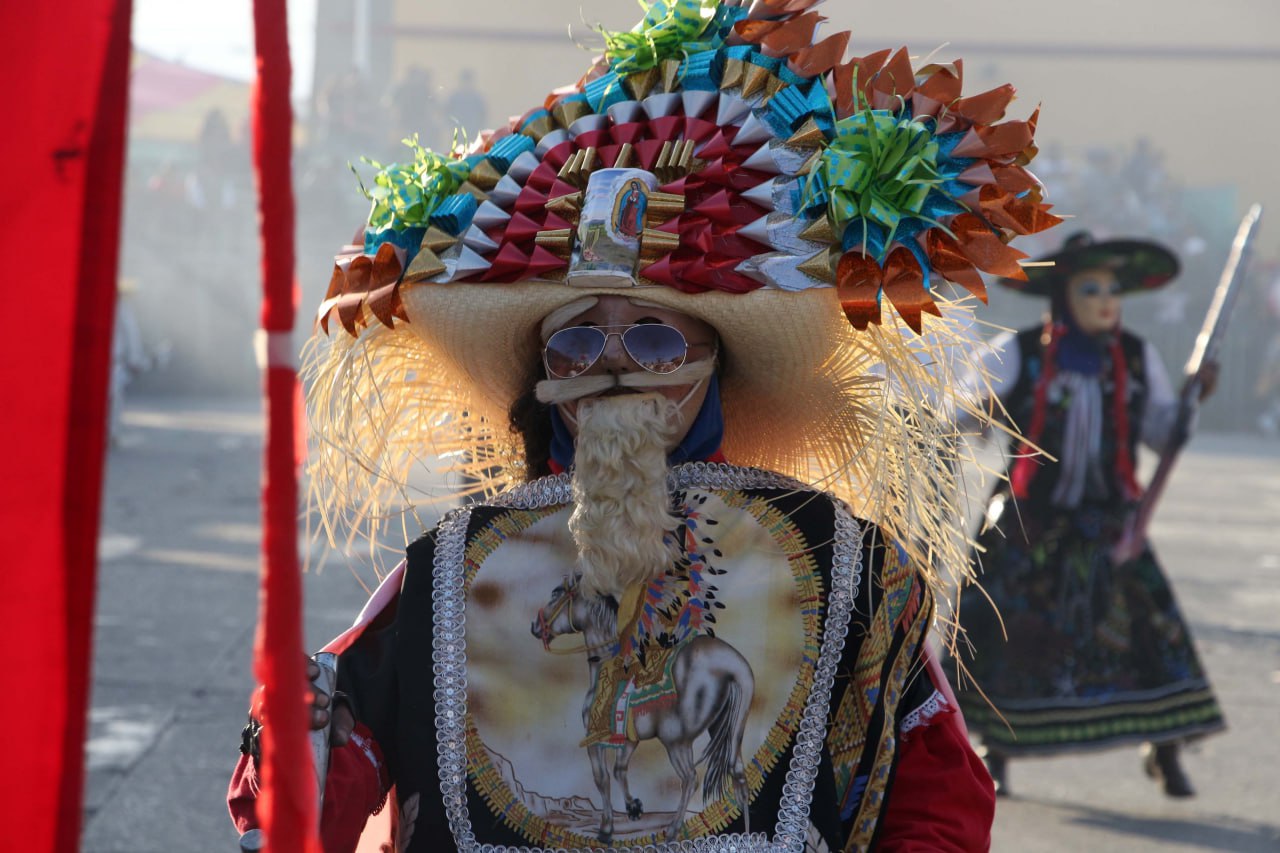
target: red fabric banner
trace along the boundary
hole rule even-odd
[[[302,594],[297,545],[298,511],[296,425],[297,376],[292,364],[290,339],[297,301],[294,279],[294,203],[291,180],[291,146],[290,67],[285,0],[254,0],[255,47],[258,73],[253,92],[253,156],[258,183],[263,286],[261,321],[265,339],[259,349],[265,359],[264,391],[267,420],[262,500],[263,556],[259,621],[255,647],[255,673],[262,686],[263,758],[257,818],[272,851],[319,851],[316,808],[317,786],[311,767],[302,630]]]
[[[14,273],[5,291],[14,309],[0,340],[0,384],[7,396],[0,410],[0,433],[7,449],[0,492],[0,548],[6,559],[0,578],[0,622],[17,645],[5,661],[15,715],[0,774],[11,782],[0,800],[0,824],[6,837],[19,838],[24,849],[59,851],[78,850],[81,821],[84,746],[111,345],[119,241],[129,59],[130,0],[69,0],[57,4],[7,3],[0,10],[0,28],[7,36],[0,63],[10,133],[0,134],[0,161],[8,167],[0,189],[0,247]]]

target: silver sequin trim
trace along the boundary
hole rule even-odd
[[[810,693],[803,712],[784,785],[774,840],[765,834],[727,835],[625,848],[607,848],[614,853],[803,853],[808,836],[810,807],[825,736],[825,727],[837,665],[844,648],[852,604],[858,593],[862,572],[862,528],[843,502],[831,497],[835,510],[832,581],[822,643]],[[458,849],[464,853],[584,853],[605,848],[548,848],[478,845],[470,823],[466,800],[466,766],[465,723],[467,706],[463,561],[470,510],[461,508],[442,520],[434,560],[434,607],[433,656],[440,781],[448,821]],[[668,479],[669,488],[694,488],[715,490],[783,489],[809,491],[801,482],[764,470],[698,461],[673,468]],[[495,506],[528,509],[560,505],[571,501],[571,479],[568,473],[544,478],[509,490],[494,501]]]
[[[774,842],[777,850],[800,851],[805,849],[811,801],[826,730],[826,723],[837,665],[843,652],[853,602],[858,593],[862,571],[862,529],[843,502],[832,498],[835,508],[835,533],[833,547],[832,588],[828,598],[828,614],[824,626],[824,637],[810,695],[802,717],[791,764],[784,785],[778,824]]]
[[[771,853],[780,849],[770,843],[764,833],[753,833],[749,836],[735,835],[723,835],[679,842],[623,848],[549,848],[497,846],[485,844],[472,848],[477,853],[687,853],[755,853]]]
[[[473,850],[477,844],[470,823],[466,799],[466,759],[465,736],[466,699],[464,579],[464,551],[471,509],[463,508],[449,514],[441,523],[433,562],[434,580],[432,595],[434,614],[432,659],[435,678],[435,691],[439,778],[447,817],[459,850]]]

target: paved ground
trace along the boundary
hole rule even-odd
[[[103,524],[83,850],[93,853],[135,853],[236,850],[235,835],[225,814],[223,796],[251,683],[250,654],[257,593],[259,418],[255,403],[212,403],[154,399],[129,405],[120,444],[110,454]],[[996,851],[1280,851],[1280,616],[1280,443],[1249,436],[1199,435],[1178,469],[1153,533],[1228,714],[1231,730],[1191,751],[1185,764],[1202,794],[1192,801],[1170,802],[1141,774],[1135,750],[1017,763],[1010,770],[1017,797],[1000,803],[993,846]],[[345,627],[364,599],[362,587],[345,567],[332,563],[306,579],[309,644],[314,645]]]

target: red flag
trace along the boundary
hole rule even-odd
[[[70,0],[56,4],[6,3],[0,10],[0,30],[7,34],[0,70],[11,132],[0,134],[0,161],[9,166],[0,188],[0,248],[16,273],[4,293],[11,302],[8,322],[0,335],[0,386],[6,391],[0,426],[6,449],[0,501],[0,545],[6,561],[0,582],[0,622],[10,637],[21,638],[21,652],[8,656],[5,676],[19,708],[15,732],[5,746],[3,776],[10,781],[0,802],[0,826],[31,850],[78,850],[81,821],[84,741],[113,316],[117,267],[129,60],[130,0]]]
[[[297,543],[296,371],[292,362],[291,336],[296,308],[294,280],[294,203],[291,180],[291,144],[290,69],[285,0],[254,0],[257,76],[253,93],[253,156],[258,183],[263,286],[260,351],[263,362],[267,420],[262,501],[263,517],[263,555],[259,622],[255,646],[255,673],[263,688],[263,744],[258,819],[272,852],[303,851],[318,853],[315,779],[311,767],[302,626],[302,598]]]

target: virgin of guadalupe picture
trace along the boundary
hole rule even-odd
[[[615,230],[620,234],[633,239],[639,238],[644,228],[645,216],[647,205],[647,188],[637,180],[631,179],[627,184],[624,192],[620,193],[617,198],[613,219]]]
[[[635,272],[636,255],[644,227],[650,187],[646,181],[656,180],[648,173],[634,169],[603,169],[596,172],[595,177],[584,193],[575,249],[575,271],[618,277],[631,277]]]

